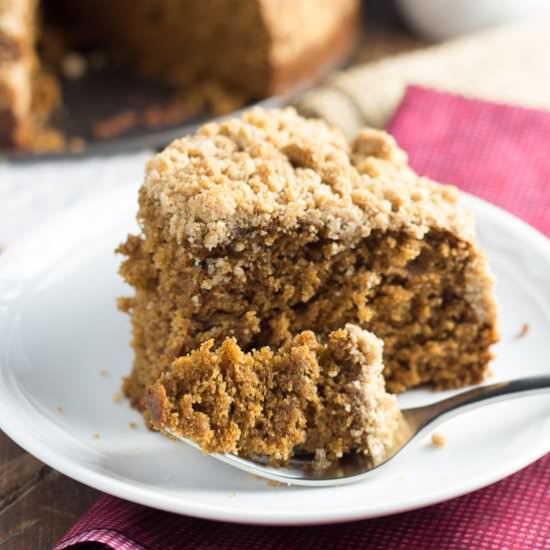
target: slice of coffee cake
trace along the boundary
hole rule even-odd
[[[285,346],[299,333],[308,329],[321,339],[350,322],[384,340],[384,374],[389,391],[397,392],[425,383],[437,388],[453,388],[482,381],[491,357],[490,347],[497,339],[492,283],[485,258],[475,244],[472,218],[457,206],[457,190],[417,176],[407,165],[406,155],[385,132],[365,129],[350,143],[323,122],[301,118],[293,109],[265,111],[256,109],[239,118],[205,125],[195,135],[177,140],[149,162],[139,196],[141,235],[131,236],[118,250],[127,256],[121,268],[122,275],[135,290],[134,296],[120,300],[120,307],[130,313],[133,328],[134,366],[123,387],[135,406],[144,410],[146,390],[176,360],[211,338],[216,346],[231,336],[242,350]]]

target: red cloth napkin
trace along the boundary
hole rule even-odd
[[[266,527],[235,525],[196,519],[158,511],[105,495],[55,546],[55,550],[65,549],[84,541],[102,542],[113,548],[126,550],[195,548],[225,550],[348,548],[367,548],[375,550],[455,550],[464,549],[489,550],[550,550],[550,458],[550,454],[524,470],[487,488],[436,506],[385,518],[338,525],[302,527]],[[482,102],[418,87],[410,87],[390,127],[398,142],[408,151],[412,166],[420,173],[446,183],[451,183],[504,207],[550,236],[550,113]]]
[[[388,128],[401,146],[408,153],[411,166],[420,174],[444,183],[454,184],[465,191],[474,194],[503,208],[523,219],[550,237],[550,112],[529,109],[475,100],[411,85]]]

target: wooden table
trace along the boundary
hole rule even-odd
[[[41,549],[51,547],[101,494],[97,491],[79,483],[57,472],[34,458],[19,447],[0,431],[0,550],[18,550]],[[368,3],[372,9],[369,20],[367,12],[366,31],[355,59],[357,63],[371,61],[403,51],[407,51],[425,45],[421,40],[412,36],[400,25],[386,0]]]
[[[100,493],[65,476],[45,465],[21,449],[0,431],[0,550],[24,550],[49,548],[78,518],[97,498]]]

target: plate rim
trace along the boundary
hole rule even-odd
[[[264,511],[260,509],[246,510],[229,506],[225,503],[214,505],[210,503],[186,500],[180,496],[164,494],[150,485],[141,486],[89,468],[55,451],[53,447],[33,438],[32,430],[25,429],[26,420],[14,420],[13,409],[8,405],[9,401],[0,400],[0,429],[26,451],[52,468],[75,480],[108,494],[137,503],[173,513],[205,519],[243,524],[264,525],[308,525],[337,523],[376,518],[422,508],[459,497],[495,483],[521,470],[550,452],[550,440],[533,445],[525,455],[510,459],[502,466],[489,473],[480,474],[459,484],[428,493],[420,497],[410,497],[401,504],[389,503],[374,511],[363,510],[355,504],[348,508],[330,509],[308,513],[307,509],[272,510]],[[530,241],[550,260],[550,240],[536,229],[516,216],[497,206],[471,194],[461,191],[459,204],[467,209],[472,210],[479,216],[479,212],[493,224],[506,226]],[[37,231],[31,231],[12,244],[0,258],[0,267],[18,255],[19,243],[23,249],[26,242],[32,240]],[[63,211],[65,215],[105,195],[103,192],[79,202]],[[40,227],[53,223],[51,219],[45,221]],[[0,371],[5,369],[4,361],[0,361]],[[313,487],[302,490],[320,490]]]

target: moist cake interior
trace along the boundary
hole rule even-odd
[[[488,347],[495,339],[492,323],[481,318],[475,307],[463,299],[468,279],[477,276],[470,263],[469,245],[444,232],[434,232],[421,241],[404,234],[375,232],[349,249],[340,250],[331,239],[322,239],[299,226],[288,235],[252,233],[245,240],[272,243],[260,251],[253,246],[237,251],[222,248],[201,257],[189,257],[177,246],[157,243],[154,259],[158,272],[149,262],[141,240],[131,240],[123,250],[135,257],[124,265],[123,274],[138,290],[137,300],[131,300],[133,318],[138,326],[133,336],[137,354],[134,375],[127,380],[126,388],[137,404],[144,390],[172,360],[212,337],[218,345],[227,336],[234,336],[245,350],[267,346],[279,347],[300,331],[311,330],[322,337],[350,322],[358,323],[385,341],[385,375],[389,391],[397,392],[426,382],[437,388],[452,388],[480,382],[491,357]],[[186,268],[196,262],[210,274],[198,284],[193,267]],[[210,288],[209,280],[224,278],[224,284]],[[194,284],[193,303],[188,303],[188,286]]]
[[[330,333],[325,343],[319,342],[311,331],[302,332],[276,351],[266,347],[244,354],[233,338],[226,338],[218,349],[213,349],[213,341],[209,340],[198,349],[176,360],[171,366],[147,392],[147,407],[153,427],[174,436],[191,439],[206,452],[232,453],[248,457],[267,456],[272,463],[284,463],[298,450],[313,453],[317,466],[323,466],[349,452],[362,452],[373,465],[381,462],[394,444],[400,417],[395,398],[385,392],[382,371],[382,342],[373,335],[352,324]]]

